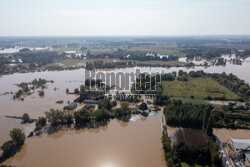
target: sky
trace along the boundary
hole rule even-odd
[[[149,36],[188,35],[250,35],[250,0],[0,0],[0,36],[111,36],[141,36],[145,35]]]

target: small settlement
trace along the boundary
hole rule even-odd
[[[223,144],[222,155],[222,160],[223,166],[228,167],[250,167],[250,139],[238,139],[232,138],[227,142]]]

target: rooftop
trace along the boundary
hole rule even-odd
[[[238,149],[249,150],[250,152],[250,139],[231,139],[231,140],[233,143],[235,148]]]
[[[249,151],[245,153],[246,158],[250,163],[250,151]]]

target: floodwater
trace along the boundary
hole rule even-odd
[[[231,139],[233,138],[242,139],[250,139],[250,130],[244,129],[235,129],[237,130],[231,129],[227,129],[224,128],[220,129],[213,129],[213,132],[218,139],[222,142],[227,142]]]
[[[43,116],[45,111],[47,111],[51,108],[56,108],[61,109],[66,106],[68,101],[72,102],[76,97],[75,95],[66,95],[66,87],[72,92],[75,88],[79,88],[84,83],[85,77],[85,69],[78,69],[80,70],[66,71],[58,71],[26,73],[17,73],[10,75],[5,75],[0,78],[0,94],[4,94],[6,92],[11,92],[15,93],[19,88],[15,84],[23,82],[30,82],[34,79],[40,78],[54,81],[54,83],[49,83],[45,90],[45,97],[39,97],[38,90],[29,96],[25,97],[24,101],[16,100],[12,100],[13,94],[1,95],[0,98],[0,115],[9,116],[21,116],[25,113],[28,113],[32,118],[36,118],[40,116]],[[145,67],[138,67],[119,69],[113,69],[110,71],[103,71],[106,72],[136,72],[136,69],[140,69],[140,72],[153,72],[151,73],[160,72],[165,72],[165,73],[182,70],[187,71],[192,71],[203,70],[210,73],[220,73],[224,72],[228,73],[232,73],[236,75],[241,79],[250,84],[250,77],[249,73],[250,69],[250,62],[246,60],[240,65],[234,65],[229,63],[225,66],[212,66],[207,68],[199,66],[192,68],[177,67],[167,68],[161,68],[153,67],[155,68]],[[60,100],[64,100],[64,104],[58,104],[55,102]],[[56,88],[56,90],[53,89]]]
[[[27,140],[21,151],[4,163],[17,166],[34,167],[54,166],[67,167],[69,166],[74,167],[84,166],[89,167],[161,167],[165,166],[164,155],[160,139],[162,135],[161,126],[161,112],[146,119],[141,119],[127,123],[116,120],[112,120],[107,127],[103,127],[96,129],[86,129],[70,131],[63,131],[50,135],[44,134],[38,137],[33,137]]]
[[[144,120],[139,120],[132,122],[124,123],[114,120],[105,128],[101,128],[94,130],[66,131],[59,132],[52,135],[44,135],[27,139],[23,149],[12,158],[5,163],[20,166],[76,166],[99,167],[140,167],[155,166],[159,167],[164,165],[161,141],[161,114],[150,117]],[[28,73],[17,73],[0,77],[0,115],[5,116],[22,116],[24,112],[29,114],[31,118],[36,118],[40,116],[44,116],[44,112],[49,110],[50,108],[61,109],[66,105],[68,101],[72,102],[76,97],[75,95],[66,95],[66,88],[69,88],[70,92],[84,84],[85,76],[85,69],[81,69],[70,71],[52,71]],[[104,72],[136,72],[136,69],[140,69],[140,72],[165,72],[165,73],[182,70],[187,71],[192,71],[203,70],[210,73],[233,73],[250,84],[250,63],[248,58],[240,65],[234,65],[229,63],[225,66],[212,66],[207,68],[199,66],[191,68],[179,67],[166,68],[156,67],[152,68],[148,67],[139,67],[119,69],[114,69]],[[45,97],[40,98],[36,89],[36,92],[24,98],[24,101],[16,100],[12,99],[13,94],[1,95],[7,92],[15,92],[19,89],[15,84],[23,82],[29,82],[39,78],[55,81],[48,84],[45,90]],[[15,127],[19,127],[19,123],[10,120],[4,117],[0,118],[0,144],[8,139],[9,130]],[[55,104],[60,100],[64,100],[64,104]]]
[[[10,130],[12,130],[14,128],[21,128],[21,120],[8,118],[1,116],[0,117],[0,137],[1,135],[0,140],[0,147],[4,142],[5,141],[10,140],[9,134]]]

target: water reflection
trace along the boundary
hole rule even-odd
[[[107,166],[120,167],[150,167],[154,166],[161,167],[165,166],[164,156],[161,143],[161,113],[159,113],[146,119],[145,121],[138,120],[133,122],[126,123],[125,129],[119,120],[112,120],[104,130],[103,127],[97,128],[100,130],[94,129],[85,129],[69,131],[60,131],[51,135],[44,134],[38,137],[33,137],[27,140],[24,148],[13,157],[5,162],[7,164],[30,167],[29,166],[43,167],[46,166],[56,166],[65,167],[72,166],[76,167],[80,166],[97,167]]]

